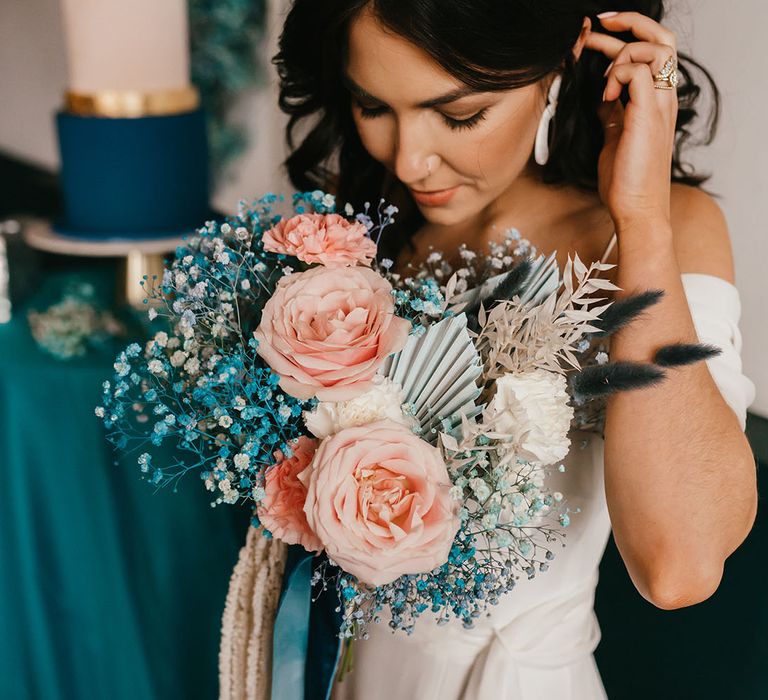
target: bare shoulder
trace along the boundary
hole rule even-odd
[[[681,273],[699,273],[710,274],[734,283],[734,269],[732,251],[727,221],[721,208],[712,196],[695,187],[677,183],[673,183],[671,191],[671,223],[674,236],[675,250]]]

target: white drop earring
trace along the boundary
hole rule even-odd
[[[549,132],[550,124],[555,115],[556,111],[559,93],[562,81],[562,77],[559,73],[553,80],[550,86],[548,94],[547,104],[540,120],[535,140],[534,157],[537,164],[541,165],[545,165],[549,158]]]

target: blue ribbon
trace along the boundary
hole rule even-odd
[[[312,555],[301,548],[303,555],[294,547],[289,547],[283,582],[283,587],[274,626],[273,637],[272,700],[298,700],[304,696],[306,656],[308,643],[311,596],[311,585]]]
[[[313,556],[297,544],[288,547],[288,555],[284,572],[281,595],[273,633],[272,700],[329,700],[335,671],[341,651],[341,643],[338,636],[341,620],[338,597],[334,589],[323,591],[314,603],[311,602],[311,581],[313,570],[322,563],[322,558]]]

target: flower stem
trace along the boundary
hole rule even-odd
[[[354,644],[355,638],[353,636],[344,640],[344,648],[337,678],[337,682],[342,682],[346,674],[352,671],[354,659]],[[356,631],[356,622],[354,626]]]

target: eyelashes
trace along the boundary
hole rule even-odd
[[[446,125],[453,130],[461,130],[470,129],[474,127],[486,118],[488,110],[487,106],[466,119],[458,119],[452,118],[442,113],[439,113]],[[374,119],[388,112],[388,108],[384,106],[374,107],[367,107],[354,99],[355,106],[359,109],[361,117],[365,119]]]
[[[445,115],[441,115],[450,128],[457,130],[466,129],[471,129],[485,119],[487,115],[488,108],[483,108],[473,115],[472,116],[462,120],[453,119]]]
[[[372,119],[382,115],[387,112],[387,107],[381,107],[371,108],[363,106],[360,102],[354,101],[355,106],[359,109],[362,118],[368,119]]]

